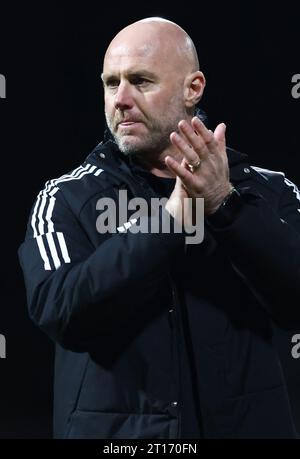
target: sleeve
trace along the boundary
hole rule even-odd
[[[281,191],[277,209],[274,209],[262,195],[248,188],[240,190],[243,203],[240,208],[238,214],[230,224],[221,228],[214,228],[213,232],[216,238],[222,245],[228,255],[235,270],[271,315],[277,324],[283,328],[292,329],[300,325],[300,196],[298,188],[281,174],[274,178],[277,182],[277,186]]]
[[[24,275],[29,313],[32,320],[55,341],[60,343],[63,347],[76,351],[85,351],[90,343],[101,333],[109,333],[137,314],[145,304],[146,297],[151,308],[151,300],[157,292],[161,283],[166,281],[169,264],[173,254],[184,245],[183,235],[175,232],[170,234],[133,232],[119,233],[104,237],[102,242],[96,249],[90,241],[80,222],[75,216],[59,191],[55,195],[46,197],[40,193],[33,207],[29,220],[26,237],[18,252],[20,262]],[[150,217],[143,217],[145,225],[150,225]],[[166,210],[156,218],[164,218]]]

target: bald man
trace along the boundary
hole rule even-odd
[[[129,25],[115,36],[105,53],[102,76],[109,138],[99,144],[79,167],[57,179],[49,180],[39,194],[31,211],[26,239],[18,251],[24,273],[30,317],[56,344],[54,416],[54,433],[56,438],[148,439],[217,438],[292,438],[296,436],[284,380],[277,354],[272,344],[273,321],[288,330],[299,324],[300,277],[300,195],[298,189],[283,174],[250,166],[246,155],[226,147],[224,122],[213,130],[208,129],[197,115],[196,107],[202,97],[205,81],[192,40],[181,27],[163,18],[148,18]],[[203,243],[188,243],[187,236],[195,221],[205,226]],[[156,200],[165,203],[154,211]]]
[[[173,197],[188,197],[187,189],[191,196],[204,198],[207,214],[214,212],[232,189],[229,179],[228,166],[225,145],[225,124],[219,125],[214,134],[206,129],[197,116],[193,118],[195,105],[200,101],[205,85],[205,77],[199,69],[198,57],[192,40],[182,28],[172,22],[158,18],[150,18],[135,23],[122,30],[112,41],[105,55],[102,78],[105,92],[105,113],[108,126],[121,152],[127,155],[135,155],[140,164],[153,175],[160,177],[178,177],[177,187],[167,208],[172,211],[175,206]],[[209,175],[206,181],[195,180],[193,175],[187,171],[185,166],[196,167],[208,148],[201,145],[201,134],[205,143],[214,154],[202,165],[202,176],[208,168]],[[220,169],[218,176],[214,174],[215,167]],[[195,143],[195,149],[190,149],[190,143]]]

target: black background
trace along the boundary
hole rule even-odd
[[[30,208],[37,193],[48,178],[57,177],[77,166],[102,138],[103,126],[103,98],[100,77],[103,53],[113,36],[127,24],[147,16],[162,16],[178,23],[192,36],[199,53],[201,67],[207,77],[207,85],[201,106],[207,114],[209,127],[213,129],[218,122],[227,123],[227,144],[250,155],[252,164],[285,172],[288,177],[300,186],[300,131],[299,127],[300,99],[292,99],[292,75],[300,73],[299,44],[299,10],[296,3],[282,2],[278,5],[262,2],[182,2],[172,6],[152,3],[114,2],[106,3],[85,1],[77,6],[53,2],[49,4],[1,4],[0,29],[0,73],[5,75],[7,83],[7,99],[0,99],[0,125],[2,234],[0,333],[5,335],[7,343],[7,359],[0,359],[0,438],[28,438],[51,437],[51,425],[53,361],[53,345],[28,319],[22,274],[18,264],[17,249],[23,239]],[[276,341],[285,371],[296,423],[300,432],[300,360],[291,357],[291,333],[277,332]]]

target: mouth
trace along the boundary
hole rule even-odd
[[[122,131],[124,130],[128,132],[129,132],[128,130],[134,129],[138,127],[139,125],[144,124],[140,121],[130,120],[126,120],[119,122],[117,125],[117,129]]]
[[[128,121],[122,121],[118,123],[118,126],[132,126],[132,125],[140,123],[140,121],[130,120],[126,120]]]

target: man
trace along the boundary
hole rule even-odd
[[[56,342],[54,431],[57,438],[155,438],[287,438],[296,436],[279,359],[271,343],[273,319],[286,329],[299,323],[300,277],[300,211],[298,190],[283,174],[251,167],[246,156],[225,147],[225,124],[219,124],[213,133],[195,115],[195,107],[201,98],[206,83],[191,38],[177,25],[161,18],[149,18],[127,26],[113,39],[105,54],[102,78],[104,86],[106,120],[113,140],[100,143],[81,166],[58,179],[48,181],[38,196],[31,213],[26,239],[18,251],[26,282],[30,317]],[[166,205],[160,212],[122,221],[115,232],[101,232],[98,218],[104,213],[103,198],[118,204],[121,190],[131,199],[143,197],[149,203],[153,197],[167,197]],[[203,198],[204,202],[205,233],[202,244],[186,244],[186,231],[177,231],[177,224],[188,222],[188,228],[197,216],[197,201]],[[170,232],[151,231],[151,221],[161,223],[168,215],[172,221]],[[132,231],[142,221],[150,231]],[[194,205],[183,209],[184,198],[191,198]]]

